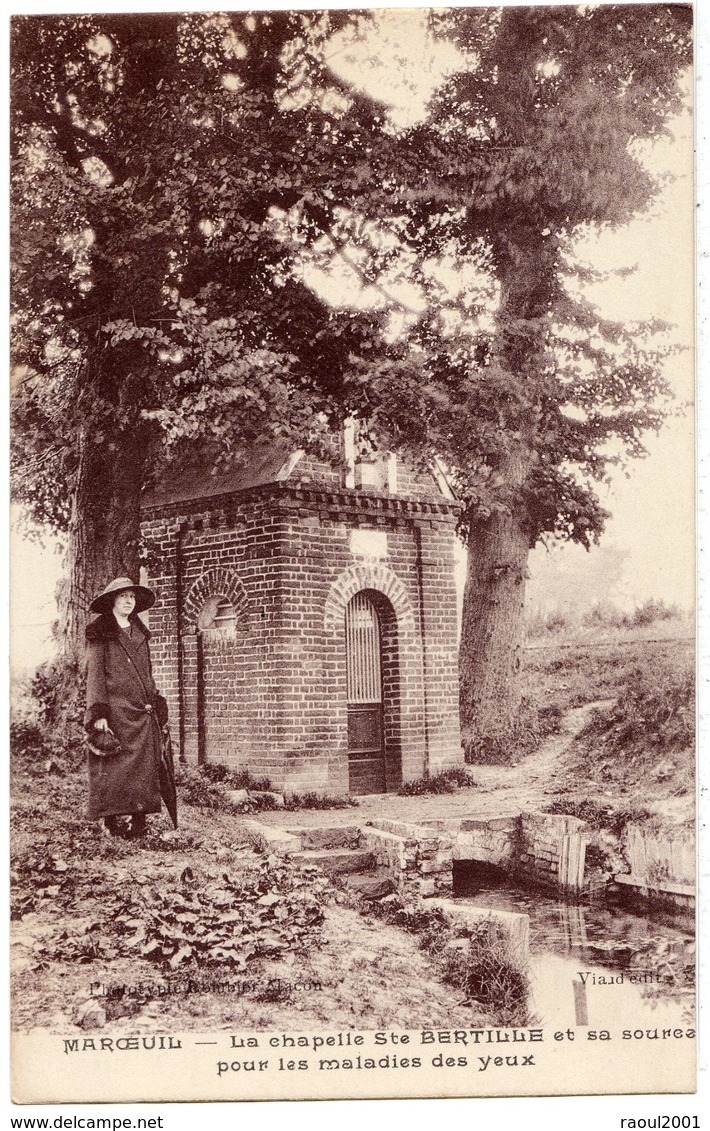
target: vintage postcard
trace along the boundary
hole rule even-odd
[[[160,12],[18,13],[11,18],[12,576],[11,874],[13,1102],[23,1104],[693,1093],[696,1085],[695,909],[693,7],[685,4],[623,4]]]

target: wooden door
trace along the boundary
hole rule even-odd
[[[386,792],[382,680],[381,629],[377,610],[367,594],[361,591],[353,597],[346,609],[345,625],[346,629],[348,731],[349,786],[352,793],[361,794]]]

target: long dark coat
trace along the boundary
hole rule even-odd
[[[161,808],[159,773],[161,749],[160,725],[166,714],[165,701],[158,693],[153,680],[148,643],[150,632],[136,616],[131,617],[131,638],[121,629],[112,612],[100,616],[87,626],[87,706],[84,723],[89,735],[97,719],[105,718],[121,744],[121,754],[104,758],[88,753],[89,794],[88,815],[90,819],[122,814],[157,813]]]

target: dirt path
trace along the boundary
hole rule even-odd
[[[487,793],[491,795],[488,799],[481,797],[483,809],[491,814],[499,808],[504,812],[519,812],[526,809],[535,811],[545,806],[553,795],[559,792],[560,771],[564,755],[574,739],[586,726],[594,710],[609,706],[615,701],[610,699],[596,701],[570,710],[563,717],[560,732],[547,739],[537,751],[514,766],[480,765],[471,768],[471,775],[475,783],[476,795]]]
[[[478,818],[513,815],[525,810],[537,810],[544,807],[561,789],[560,762],[574,738],[586,725],[593,711],[612,702],[605,700],[589,703],[571,710],[564,716],[561,731],[549,739],[533,754],[514,766],[492,765],[477,765],[469,768],[474,784],[472,789],[462,789],[454,793],[405,796],[394,794],[364,796],[359,798],[357,807],[338,810],[293,812],[265,811],[257,815],[258,821],[280,827],[362,824],[378,816],[413,823],[469,817]]]

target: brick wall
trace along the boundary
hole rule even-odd
[[[392,494],[397,497],[418,500],[439,500],[442,496],[441,489],[434,474],[430,471],[414,467],[401,458],[396,458],[396,489]],[[290,481],[294,483],[313,484],[341,490],[346,486],[346,469],[344,465],[331,466],[305,453],[298,461],[290,476]],[[362,486],[355,489],[366,495],[377,495],[377,489],[371,486]]]
[[[386,769],[388,788],[462,761],[458,723],[455,593],[453,571],[455,509],[443,501],[438,504],[380,498],[361,492],[330,491],[296,484],[279,484],[229,497],[167,505],[145,512],[144,533],[151,555],[150,583],[159,596],[150,619],[156,681],[167,698],[183,756],[229,763],[268,777],[280,790],[340,793],[348,791],[345,607],[355,593],[366,589],[378,611],[382,635]],[[236,612],[230,629],[199,627],[200,613],[209,597],[227,597]],[[378,557],[366,557],[350,537],[353,530],[378,532]],[[299,467],[314,474],[312,463]]]

